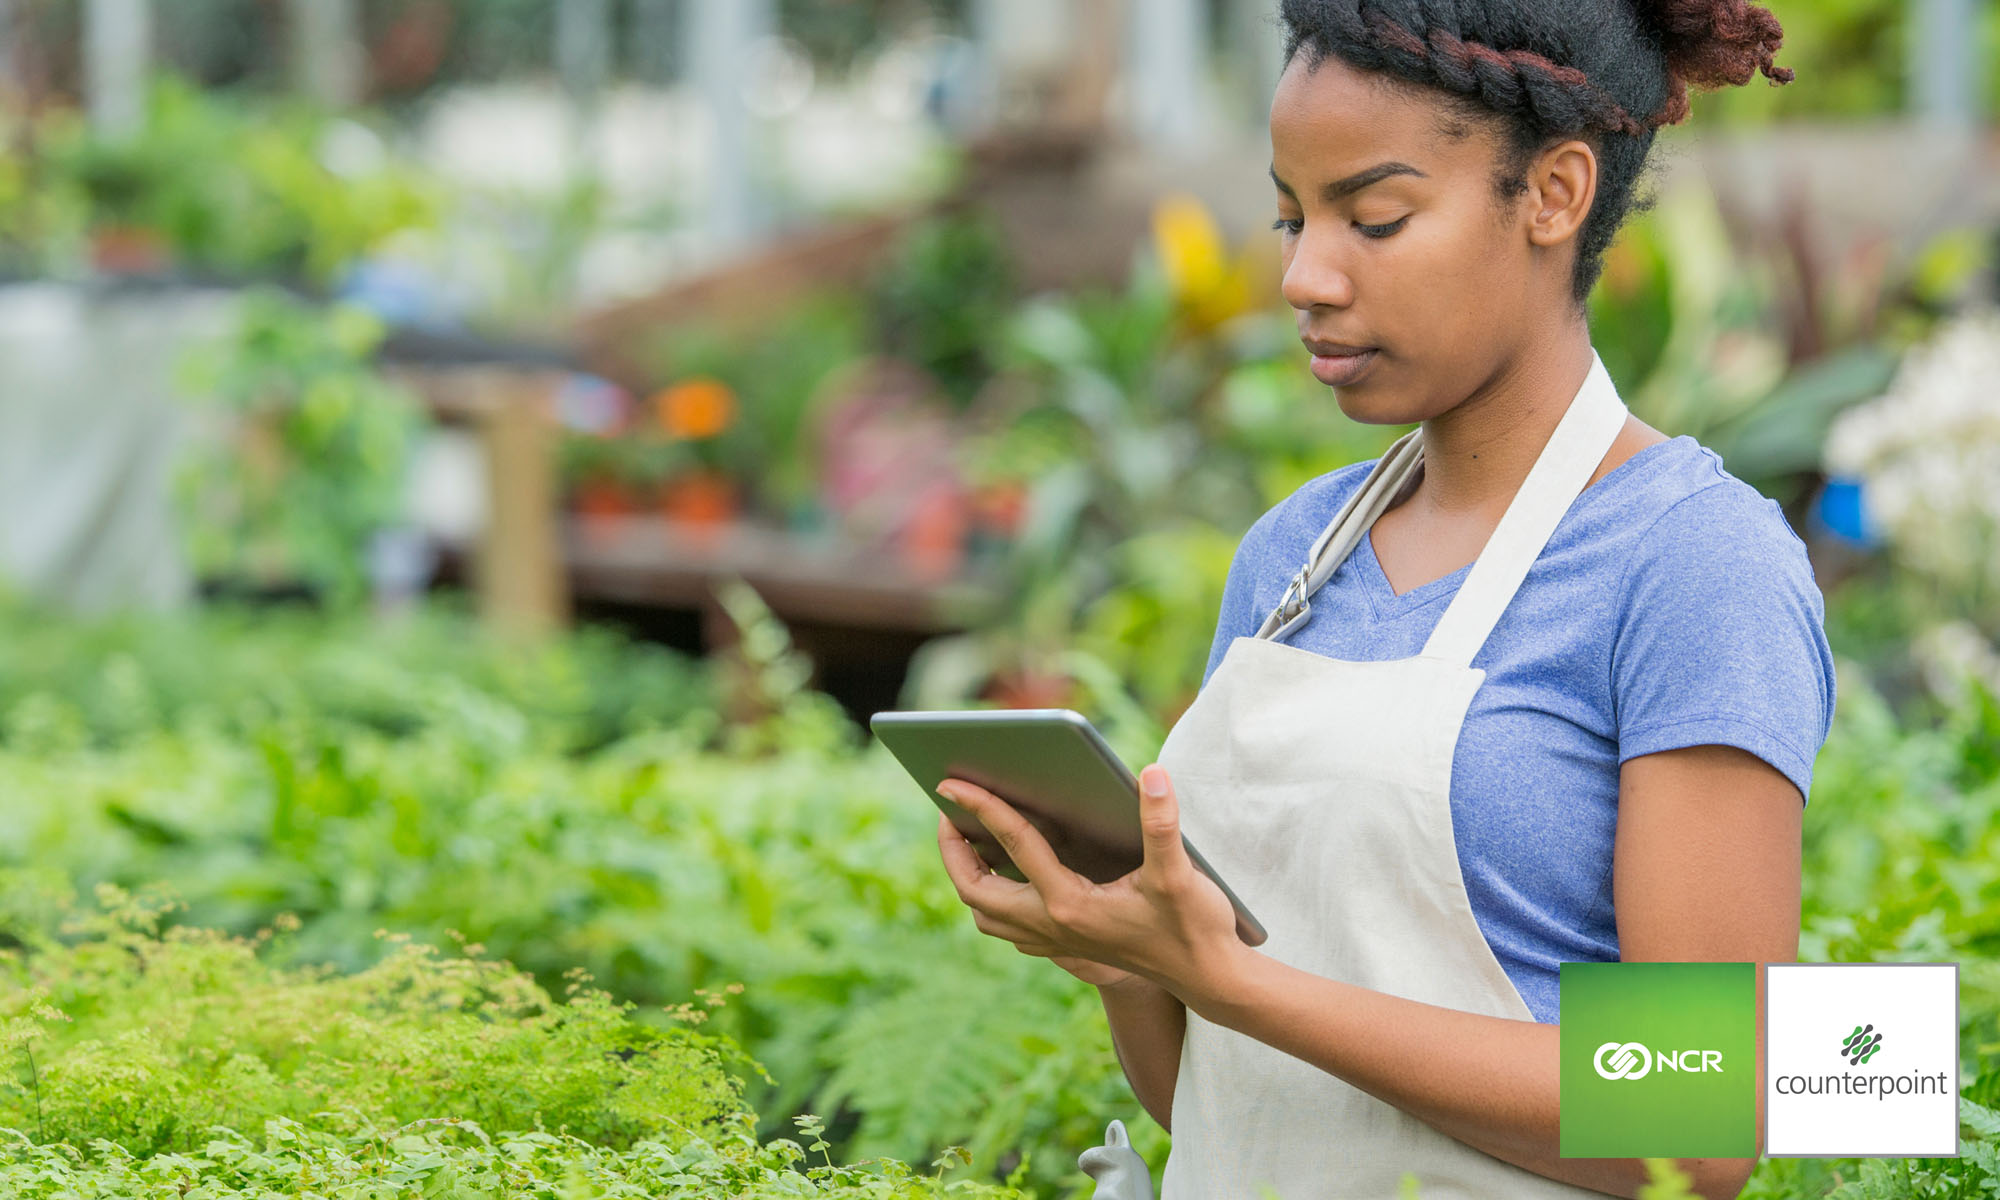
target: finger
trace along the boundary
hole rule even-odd
[[[1003,918],[975,909],[973,913],[975,926],[981,933],[1017,944],[1043,942],[1042,936]]]
[[[990,873],[990,867],[979,856],[971,844],[943,813],[939,814],[938,838],[941,854],[948,872],[956,883],[969,884]]]
[[[978,912],[984,911],[1022,928],[1035,911],[1043,908],[1033,886],[993,873],[971,845],[948,819],[940,813],[938,839],[947,872],[961,901]]]
[[[959,893],[961,899],[970,905],[975,894],[983,894],[990,880],[998,878],[972,845],[946,817],[940,814],[938,836],[940,851],[947,871]]]
[[[965,780],[947,779],[937,788],[940,793],[973,814],[995,838],[1005,852],[1031,884],[1046,898],[1075,888],[1082,879],[1061,863],[1044,837],[1016,809],[989,791]]]
[[[1177,800],[1171,780],[1165,768],[1154,762],[1140,773],[1140,820],[1145,864],[1173,873],[1192,868],[1186,853],[1180,829]]]

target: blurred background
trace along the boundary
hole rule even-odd
[[[744,1079],[766,1135],[811,1108],[843,1152],[924,1160],[948,1143],[971,1147],[970,1173],[1070,1193],[1075,1154],[1123,1116],[1157,1166],[1167,1143],[1126,1092],[1090,989],[975,935],[936,865],[929,810],[860,724],[876,709],[983,704],[1078,707],[1142,765],[1199,686],[1232,550],[1251,521],[1307,479],[1378,452],[1401,431],[1350,424],[1311,374],[1278,290],[1266,119],[1281,37],[1264,0],[0,0],[0,860],[14,898],[113,883],[171,885],[198,921],[242,932],[287,911],[304,921],[287,954],[358,970],[383,925],[435,940],[456,929],[553,983],[574,966],[655,1013],[704,989],[711,1023],[769,1068]],[[1632,409],[1668,434],[1692,434],[1782,506],[1811,552],[1841,670],[1841,710],[1807,815],[1806,958],[1961,960],[1969,1104],[2000,1102],[2000,701],[2000,6],[1968,0],[1817,0],[1777,7],[1796,83],[1703,95],[1656,149],[1655,205],[1625,228],[1590,304],[1595,343]],[[1820,1194],[1857,1183],[1853,1164],[1768,1163],[1750,1194]],[[1990,1159],[1908,1167],[1992,1182]],[[0,898],[0,924],[42,920],[42,902]]]

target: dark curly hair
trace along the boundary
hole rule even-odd
[[[1539,150],[1564,138],[1583,137],[1596,151],[1600,173],[1592,209],[1580,233],[1573,283],[1574,300],[1581,305],[1601,271],[1603,254],[1634,205],[1635,190],[1657,128],[1688,116],[1688,88],[1746,84],[1759,70],[1774,83],[1790,82],[1794,72],[1772,64],[1783,33],[1771,11],[1741,0],[1281,0],[1285,61],[1303,52],[1309,70],[1332,56],[1351,66],[1442,91],[1461,114],[1500,120],[1505,131],[1502,171],[1495,183],[1504,198],[1525,190],[1525,168]]]

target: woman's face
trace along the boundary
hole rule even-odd
[[[1501,133],[1488,122],[1469,122],[1429,92],[1328,59],[1309,71],[1301,54],[1288,63],[1275,92],[1270,121],[1283,265],[1282,294],[1296,312],[1300,335],[1315,351],[1312,368],[1350,418],[1369,423],[1407,423],[1436,417],[1506,374],[1536,335],[1568,311],[1570,247],[1537,245],[1531,235],[1543,198],[1533,191],[1510,200],[1495,190],[1502,159]]]

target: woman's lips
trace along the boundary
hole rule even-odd
[[[1331,387],[1351,386],[1369,369],[1379,352],[1372,348],[1353,352],[1328,354],[1314,353],[1311,360],[1311,371],[1318,380]]]

